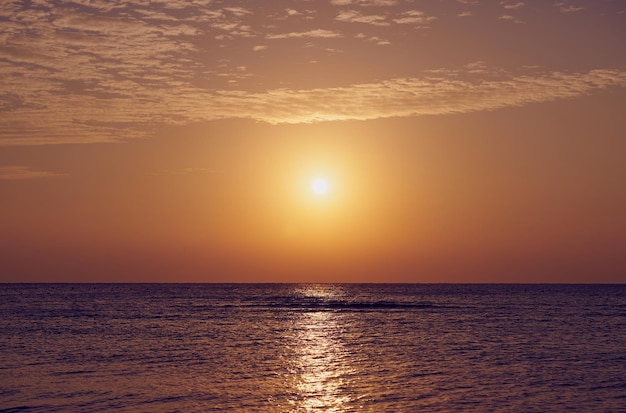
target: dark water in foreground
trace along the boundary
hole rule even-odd
[[[148,412],[446,412],[455,411],[484,412],[626,412],[626,286],[482,285],[0,285],[0,411],[51,412],[143,411]]]

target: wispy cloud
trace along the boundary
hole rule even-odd
[[[226,5],[213,0],[129,0],[123,3],[100,0],[37,0],[0,2],[0,145],[28,145],[117,141],[150,136],[164,124],[178,124],[224,118],[249,118],[274,123],[342,119],[371,119],[379,117],[453,113],[488,109],[577,96],[610,86],[624,86],[622,70],[599,70],[591,72],[543,73],[520,70],[493,79],[494,69],[476,65],[457,71],[426,72],[422,60],[413,69],[413,60],[403,58],[410,43],[432,26],[433,45],[450,16],[481,19],[487,6],[474,0],[441,0],[453,11],[437,14],[439,7],[417,10],[415,2],[395,0],[338,0],[306,3],[306,9],[283,3],[244,1]],[[331,73],[330,68],[346,67],[347,72],[352,56],[370,56],[380,51],[386,53],[377,69],[364,76],[354,60],[355,81],[345,76],[327,80],[322,76],[311,83],[308,71],[300,87],[294,77],[275,75],[283,55],[300,68],[313,63],[324,73]],[[515,14],[528,11],[521,0],[496,2],[502,21],[520,22]],[[550,11],[573,12],[573,3],[562,1],[541,6]],[[392,72],[390,60],[412,62]]]
[[[185,123],[230,118],[248,118],[274,124],[342,120],[363,120],[390,117],[433,115],[474,112],[572,98],[610,87],[626,87],[626,72],[615,70],[595,70],[583,73],[541,72],[533,70],[524,75],[513,75],[502,70],[486,67],[481,61],[455,71],[444,69],[419,77],[390,79],[381,82],[356,84],[342,87],[307,89],[274,89],[263,92],[253,93],[242,90],[225,90],[213,91],[188,89],[170,90],[166,99],[159,93],[153,92],[140,103],[130,98],[109,99],[107,105],[97,100],[75,100],[75,111],[68,117],[56,110],[49,114],[44,110],[30,122],[24,121],[19,127],[0,120],[0,128],[14,132],[1,141],[3,145],[99,141],[124,136],[140,136],[162,121],[165,112],[170,123]],[[119,115],[106,122],[92,120],[99,117],[98,110]],[[42,116],[46,117],[45,130],[30,125],[40,125]]]
[[[511,15],[502,15],[498,17],[498,19],[503,20],[510,21],[517,24],[521,24],[525,23],[524,21],[520,20],[515,17]]]
[[[511,3],[502,1],[501,4],[503,5],[504,9],[516,9],[524,6],[526,4],[522,2]]]
[[[396,13],[391,15],[387,14],[364,14],[359,10],[350,9],[348,10],[341,10],[334,19],[337,21],[342,22],[367,24],[375,26],[389,26],[393,23],[401,25],[405,25],[410,24],[418,26],[425,27],[431,22],[437,19],[435,16],[428,16],[423,11],[410,9],[410,10],[397,11]]]
[[[507,77],[495,80],[459,80],[460,71],[452,73],[444,70],[436,77],[392,79],[378,83],[369,83],[337,88],[302,90],[279,89],[257,94],[245,94],[234,92],[224,92],[213,102],[222,109],[224,117],[247,117],[271,123],[294,123],[339,120],[363,120],[390,117],[449,114],[474,112],[558,100],[584,95],[596,90],[614,86],[626,87],[626,72],[607,70],[596,70],[585,73],[553,73]]]
[[[265,37],[268,39],[275,39],[298,38],[337,38],[343,36],[339,33],[324,29],[316,29],[314,30],[305,31],[299,32],[294,32],[274,34],[269,34]]]
[[[337,21],[343,22],[356,23],[360,23],[369,24],[377,26],[389,26],[390,23],[387,21],[387,17],[384,15],[365,15],[360,12],[361,11],[353,10],[340,11],[336,18]]]
[[[64,176],[66,175],[54,172],[44,171],[35,170],[27,166],[0,166],[0,180],[26,180],[43,179]]]
[[[360,6],[369,7],[383,7],[394,6],[398,4],[398,0],[331,0],[331,4],[338,6],[356,5]]]
[[[437,19],[433,16],[426,16],[424,12],[417,10],[409,10],[404,12],[397,18],[393,19],[394,22],[400,24],[408,24],[425,25]]]
[[[564,13],[568,13],[581,11],[584,10],[584,7],[570,6],[572,5],[565,7],[560,7],[560,11]]]
[[[562,13],[569,13],[581,11],[585,9],[583,6],[575,5],[569,3],[565,1],[558,1],[553,4],[553,6],[558,8]]]

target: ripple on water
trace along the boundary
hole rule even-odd
[[[620,411],[626,399],[624,343],[626,339],[626,321],[621,315],[626,307],[625,286],[539,286],[353,285],[56,285],[4,285],[0,287],[0,411],[156,411],[314,412],[447,411]]]

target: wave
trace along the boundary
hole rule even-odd
[[[413,303],[409,302],[381,301],[354,301],[332,300],[296,300],[290,299],[288,300],[271,302],[226,304],[218,305],[222,308],[252,308],[296,310],[307,311],[358,311],[397,310],[401,311],[414,310],[434,310],[459,308],[454,306],[436,304],[428,302]]]

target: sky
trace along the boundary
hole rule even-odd
[[[263,282],[626,283],[626,4],[621,0],[506,1],[462,0],[231,0],[4,0],[0,5],[0,282]]]

